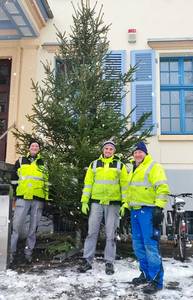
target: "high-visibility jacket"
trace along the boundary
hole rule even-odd
[[[16,174],[15,176],[15,180],[12,180],[12,184],[17,184],[16,193],[16,197],[21,197],[26,200],[33,200],[33,197],[34,198],[42,200],[48,200],[48,175],[45,169],[42,158],[41,157],[39,153],[35,158],[34,160],[31,160],[29,155],[26,157],[22,157],[16,162],[15,167]]]
[[[128,187],[126,201],[130,207],[137,208],[144,206],[157,206],[163,208],[166,204],[168,199],[169,189],[166,176],[163,167],[159,164],[152,160],[152,158],[150,155],[146,155],[142,163],[139,164],[135,170],[131,170],[128,176]]]
[[[100,204],[108,205],[109,203],[113,203],[113,201],[122,201],[126,196],[127,185],[128,183],[127,176],[128,176],[126,167],[115,155],[109,158],[105,158],[101,155],[99,158],[91,163],[86,173],[81,201],[82,202],[88,203],[90,198],[93,200],[98,200]]]

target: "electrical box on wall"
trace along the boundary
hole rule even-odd
[[[132,28],[129,28],[128,31],[128,42],[131,43],[135,43],[136,41],[136,29]]]

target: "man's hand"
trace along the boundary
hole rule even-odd
[[[84,203],[83,201],[82,205],[81,210],[83,214],[87,215],[89,211],[89,208],[88,203]]]
[[[153,223],[153,227],[159,229],[161,224],[163,220],[164,215],[163,210],[162,208],[156,206],[153,211],[152,221]]]
[[[124,203],[120,208],[119,212],[121,217],[124,217],[125,213],[125,209],[128,209],[129,207],[127,203]]]

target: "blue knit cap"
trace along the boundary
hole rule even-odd
[[[136,144],[134,148],[133,152],[137,150],[141,150],[142,151],[146,154],[148,154],[147,148],[144,142],[140,142]]]

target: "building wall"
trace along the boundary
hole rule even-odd
[[[105,24],[112,24],[108,37],[110,41],[110,49],[115,50],[126,50],[126,64],[129,69],[130,62],[130,51],[137,50],[151,49],[148,44],[148,40],[153,39],[188,39],[192,37],[193,33],[191,19],[193,4],[190,0],[185,4],[180,0],[160,0],[156,1],[152,0],[124,0],[120,1],[104,0],[98,0],[97,10],[103,4],[104,20]],[[193,180],[193,158],[191,154],[193,151],[193,135],[179,136],[167,136],[160,135],[160,89],[159,66],[159,59],[161,55],[172,54],[180,55],[184,53],[193,55],[193,47],[180,49],[177,45],[176,49],[161,49],[155,50],[157,62],[156,69],[156,116],[158,127],[156,136],[152,137],[149,141],[149,151],[157,161],[163,164],[166,168],[172,192],[188,191],[193,192],[192,184]],[[62,31],[70,32],[70,26],[72,22],[71,14],[74,12],[70,1],[66,1],[58,0],[59,1],[50,0],[49,3],[55,17],[42,32],[41,39],[42,43],[52,42],[56,42],[55,30],[52,23]],[[136,28],[136,43],[128,43],[128,28]],[[52,59],[52,54],[46,54],[46,48],[42,52],[42,57],[46,57]],[[127,98],[127,113],[130,109],[130,93]],[[80,1],[73,1],[75,6]],[[96,2],[91,0],[91,5]],[[40,71],[39,75],[41,79],[42,74]]]
[[[97,9],[98,11],[103,4],[104,20],[105,24],[111,24],[111,28],[108,35],[110,42],[110,49],[115,50],[126,50],[126,66],[128,69],[131,62],[129,53],[133,50],[143,50],[151,49],[148,43],[149,40],[156,39],[182,39],[189,40],[193,37],[192,18],[193,1],[186,1],[185,6],[183,1],[179,0],[123,0],[119,1],[107,0],[98,0]],[[31,106],[34,100],[34,96],[31,90],[31,78],[40,82],[44,76],[44,70],[41,61],[49,61],[54,68],[55,47],[49,47],[44,45],[57,42],[55,25],[60,30],[69,33],[71,30],[73,8],[70,0],[49,0],[49,4],[54,16],[41,31],[39,38],[31,41],[26,40],[22,42],[6,42],[4,49],[0,42],[0,57],[5,56],[5,49],[6,47],[6,55],[11,56],[13,60],[10,101],[9,124],[16,121],[18,128],[30,129],[31,125],[25,119],[26,113],[31,113]],[[167,136],[160,135],[160,89],[159,60],[160,56],[173,54],[178,55],[184,54],[189,55],[193,55],[193,47],[190,42],[189,46],[179,44],[178,48],[178,41],[176,46],[171,49],[170,42],[167,49],[155,49],[156,59],[156,118],[158,126],[157,135],[149,139],[149,151],[157,161],[163,164],[167,171],[172,191],[184,191],[193,192],[192,184],[193,180],[193,135]],[[15,142],[11,134],[8,134],[8,145],[7,162],[13,162],[16,156],[14,148]],[[128,28],[136,28],[136,43],[128,43]],[[131,94],[130,92],[127,98],[127,112],[130,112]],[[80,1],[73,0],[75,8]],[[92,6],[95,4],[95,0],[90,0]]]
[[[26,118],[26,114],[31,114],[32,110],[32,105],[34,102],[34,95],[31,89],[32,85],[31,80],[37,80],[37,69],[39,64],[39,60],[37,58],[39,46],[35,41],[31,42],[8,41],[6,42],[0,42],[0,58],[8,58],[12,59],[11,81],[10,92],[9,106],[8,127],[14,124],[20,129],[24,129],[27,131],[31,131],[31,125]],[[7,151],[6,162],[13,163],[17,157],[15,148],[16,142],[10,130],[7,137]]]

